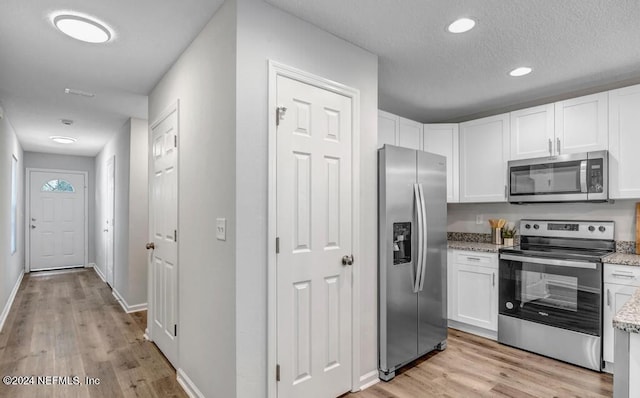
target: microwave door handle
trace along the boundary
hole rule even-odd
[[[580,163],[580,189],[582,193],[587,193],[587,160],[582,160]]]
[[[415,262],[416,266],[416,270],[414,274],[413,288],[413,292],[416,293],[419,291],[419,284],[422,271],[423,259],[423,243],[422,245],[423,237],[423,221],[422,204],[419,187],[419,184],[414,184],[414,195],[415,199],[416,215],[418,227],[418,235],[417,239],[418,253],[417,258]]]

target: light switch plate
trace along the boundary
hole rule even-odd
[[[219,240],[226,241],[226,219],[224,218],[217,218],[216,221],[216,238]]]

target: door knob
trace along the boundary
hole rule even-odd
[[[155,249],[155,246],[153,242],[148,243],[146,245],[146,249]]]
[[[37,227],[35,225],[31,225],[31,229],[35,229]]]
[[[354,260],[354,259],[353,255],[346,255],[342,257],[342,265],[346,265],[350,266],[353,264]]]

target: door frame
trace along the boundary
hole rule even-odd
[[[105,279],[107,284],[113,289],[115,285],[115,219],[116,213],[115,209],[116,195],[116,156],[115,154],[107,159],[106,166],[107,176],[106,183],[108,188],[110,177],[108,173],[109,165],[111,162],[113,166],[113,190],[112,195],[109,199],[108,194],[109,194],[108,189],[106,190],[107,198],[107,203],[111,205],[109,210],[107,205],[107,212],[110,212],[111,217],[109,227],[107,234],[111,236],[111,250],[110,257],[105,247]],[[109,280],[108,264],[109,258],[111,259],[113,269],[111,271],[111,280]],[[104,224],[102,228],[104,231]],[[104,240],[103,243],[107,243]]]
[[[25,195],[25,256],[24,273],[30,273],[30,249],[31,251],[30,242],[31,198],[31,191],[30,187],[31,181],[31,172],[48,172],[55,173],[80,174],[84,176],[84,228],[84,266],[88,268],[88,232],[89,228],[88,223],[88,171],[55,169],[33,168],[26,168]]]
[[[352,100],[352,200],[352,252],[357,261],[360,257],[360,191],[359,187],[360,161],[360,90],[348,86],[269,59],[268,64],[268,200],[268,235],[267,276],[268,280],[267,291],[267,362],[268,398],[277,398],[276,366],[277,362],[277,266],[276,243],[277,232],[276,227],[277,216],[276,197],[276,174],[277,170],[276,157],[277,152],[276,137],[277,78],[281,76],[345,96]],[[360,385],[360,266],[352,266],[352,309],[351,339],[352,349],[351,392],[359,391]]]
[[[148,150],[147,154],[148,166],[148,176],[154,172],[153,165],[153,129],[167,118],[171,113],[176,112],[176,128],[175,133],[177,138],[176,155],[176,220],[179,237],[180,213],[180,147],[180,109],[179,98],[174,102],[170,103],[158,116],[153,122],[148,124]],[[154,294],[155,296],[153,265],[151,251],[147,250],[148,261],[147,284],[148,298],[147,303],[147,326],[145,332],[145,338],[150,341],[154,341],[152,322],[153,318],[151,315],[154,310]],[[180,240],[178,239],[176,253],[177,264],[176,287],[176,321],[179,326],[179,318],[180,308],[179,304],[180,268]],[[151,227],[152,214],[153,210],[151,203],[152,196],[153,178],[148,178],[148,187],[147,191],[148,195],[148,242],[152,242],[153,234]],[[178,343],[176,359],[175,369],[179,371],[179,345]]]

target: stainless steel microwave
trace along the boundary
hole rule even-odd
[[[509,193],[508,198],[510,203],[568,202],[601,202],[608,201],[608,151],[589,152],[548,157],[509,161],[508,166]]]

